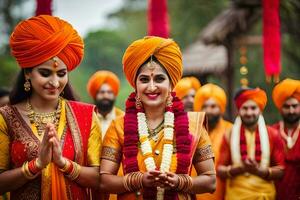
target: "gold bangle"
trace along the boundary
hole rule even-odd
[[[22,166],[21,168],[22,174],[23,174],[25,178],[30,180],[35,178],[37,176],[33,174],[32,174],[29,169],[28,166],[28,161],[25,161]]]
[[[68,171],[69,171],[70,167],[71,167],[71,163],[68,159],[64,159],[65,161],[65,163],[63,167],[58,169],[64,173]]]
[[[72,162],[73,168],[71,172],[69,172],[71,173],[66,175],[66,176],[73,181],[77,179],[79,177],[81,169],[81,166],[78,164],[74,162],[70,161],[68,162]]]
[[[144,186],[142,185],[143,173],[141,172],[131,172],[133,173],[126,174],[123,179],[123,185],[126,191],[131,192],[136,191],[142,188]]]

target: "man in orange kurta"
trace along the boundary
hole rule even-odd
[[[185,77],[180,80],[179,81],[176,85],[174,89],[174,92],[175,90],[177,96],[183,102],[185,111],[193,111],[193,107],[195,94],[197,90],[201,87],[201,85],[199,81],[196,77],[192,77]]]
[[[280,135],[285,148],[285,174],[284,178],[276,183],[277,195],[277,200],[296,200],[300,199],[300,140],[299,136],[300,132],[300,81],[291,79],[285,79],[274,87],[272,96],[274,102],[280,113],[282,117],[282,120],[272,126],[280,132]]]
[[[230,132],[224,136],[220,151],[220,156],[217,171],[218,176],[226,181],[225,200],[247,200],[251,199],[264,200],[275,200],[276,194],[275,187],[273,181],[283,177],[284,163],[283,146],[278,133],[276,130],[270,127],[266,126],[262,113],[265,107],[267,100],[266,92],[258,88],[254,89],[248,88],[239,91],[235,97],[235,101],[238,111],[238,115]]]
[[[104,138],[106,132],[112,120],[124,115],[124,112],[120,109],[114,106],[116,98],[118,94],[120,86],[120,82],[117,76],[112,71],[101,70],[93,74],[89,80],[87,85],[87,89],[89,94],[93,99],[96,105],[97,109],[97,114],[100,121],[101,122],[102,136]]]
[[[205,111],[208,121],[208,133],[210,137],[212,143],[212,147],[215,155],[215,163],[217,163],[219,158],[219,152],[222,140],[226,132],[230,131],[232,124],[228,121],[224,120],[222,116],[225,112],[227,99],[224,90],[220,87],[214,84],[209,83],[203,86],[196,92],[194,104],[194,111]],[[216,191],[212,194],[207,193],[196,196],[197,200],[204,200],[208,199],[213,200],[222,200],[224,197],[225,182],[218,178],[217,179],[217,184]],[[194,174],[195,172],[193,169],[192,173]]]
[[[93,99],[95,103],[97,110],[97,115],[101,124],[102,138],[103,139],[112,121],[124,115],[124,112],[120,109],[114,106],[116,98],[118,94],[120,86],[120,82],[117,76],[113,72],[104,70],[100,70],[93,74],[90,78],[87,85],[87,89],[89,94]],[[110,194],[109,197],[110,200],[116,200],[117,196],[113,194]],[[118,172],[118,176],[123,176],[122,166]]]

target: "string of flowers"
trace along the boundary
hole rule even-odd
[[[247,148],[247,146],[245,133],[245,129],[242,125],[241,127],[240,144],[241,157],[244,162],[248,157]],[[255,159],[259,164],[261,160],[261,152],[262,154],[261,147],[259,134],[258,127],[255,132]]]
[[[191,151],[192,137],[188,129],[188,119],[187,114],[184,110],[182,102],[172,92],[172,104],[166,106],[166,111],[164,115],[164,136],[163,140],[164,144],[162,156],[162,160],[159,171],[165,172],[169,171],[172,159],[173,149],[174,131],[175,133],[177,154],[177,166],[176,173],[185,174],[189,173],[189,167],[191,164],[191,157],[190,153]],[[136,108],[135,100],[136,94],[132,92],[126,102],[126,111],[124,119],[124,160],[123,162],[125,173],[139,171],[137,159],[138,147],[138,143],[140,140],[142,153],[145,158],[144,160],[147,170],[157,169],[154,161],[152,148],[148,138],[148,131],[145,114],[142,107]],[[176,192],[171,190],[165,191],[161,187],[157,192],[156,188],[144,188],[143,199],[153,199],[156,192],[157,199],[178,199]],[[175,117],[175,123],[173,122]]]

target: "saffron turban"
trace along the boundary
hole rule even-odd
[[[182,76],[182,57],[180,49],[178,45],[171,39],[167,39],[159,37],[149,36],[135,41],[126,49],[123,58],[123,69],[126,77],[131,86],[135,88],[136,86],[136,80],[137,72],[141,65],[146,61],[152,56],[156,57],[157,59],[163,66],[167,72],[171,80],[173,88]]]
[[[87,86],[87,90],[88,90],[90,96],[95,99],[97,93],[101,86],[105,83],[107,83],[111,88],[115,96],[117,96],[119,91],[120,83],[120,82],[117,76],[113,73],[109,71],[103,70],[102,71],[98,71],[92,75],[88,82]]]
[[[60,58],[66,65],[69,71],[73,70],[81,61],[83,57],[84,49],[83,41],[74,28],[67,22],[57,17],[46,15],[39,15],[39,16],[30,18],[19,23],[15,28],[10,37],[11,54],[15,57],[21,68],[29,68],[34,67],[56,56]]]
[[[273,100],[277,108],[280,109],[284,103],[288,98],[293,97],[300,101],[300,80],[286,79],[282,81],[275,86],[272,93]]]
[[[201,110],[203,105],[208,99],[213,98],[217,103],[220,108],[222,113],[224,113],[225,112],[227,100],[225,92],[222,88],[214,84],[210,83],[208,83],[201,87],[196,93],[194,103],[194,109],[195,111],[199,111]]]
[[[198,79],[194,77],[186,77],[179,80],[179,81],[176,85],[174,89],[175,93],[176,91],[176,96],[180,98],[181,99],[188,94],[188,93],[190,89],[194,89],[196,92],[201,86],[201,85]]]
[[[238,92],[235,96],[234,101],[235,99],[235,103],[238,109],[247,101],[250,100],[252,100],[257,103],[257,104],[261,111],[263,111],[266,105],[267,101],[267,96],[264,90],[263,90],[259,88],[252,89],[254,88],[246,88],[248,89],[243,89]]]

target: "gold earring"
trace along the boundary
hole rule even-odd
[[[139,96],[136,96],[135,98],[136,100],[135,105],[136,103],[136,108],[139,109],[143,108],[142,107],[142,103],[141,100]]]
[[[167,98],[166,105],[166,106],[171,107],[173,103],[172,102],[173,98],[170,92]]]
[[[30,85],[29,79],[26,79],[25,83],[24,84],[24,90],[27,92],[29,92],[31,88],[31,83]]]

